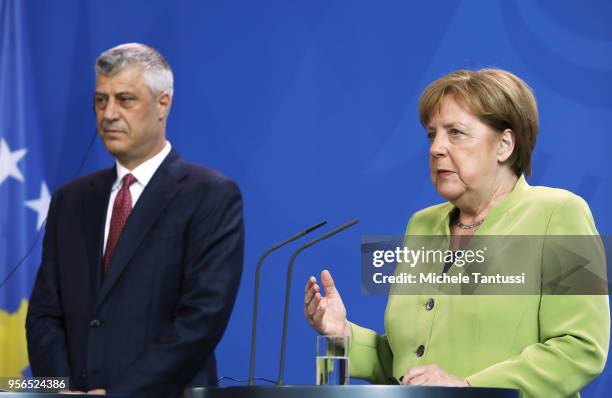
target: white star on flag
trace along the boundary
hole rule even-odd
[[[0,186],[9,176],[21,181],[25,180],[23,176],[17,165],[17,164],[25,155],[27,151],[26,149],[21,149],[11,152],[10,148],[3,138],[0,141]]]
[[[37,199],[26,201],[26,206],[38,213],[37,214],[37,230],[40,230],[46,218],[50,204],[51,198],[48,188],[45,182],[41,183],[40,197]]]

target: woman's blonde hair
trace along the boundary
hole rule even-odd
[[[465,70],[459,70],[451,73],[431,83],[421,95],[419,103],[419,112],[422,125],[426,127],[434,113],[438,112],[443,97],[450,95],[457,102],[479,118],[481,122],[500,132],[509,129],[513,131],[515,139],[515,147],[513,153],[507,161],[517,175],[531,175],[531,155],[536,143],[538,131],[538,113],[536,101],[531,88],[521,79],[509,72],[501,69],[486,68],[477,71]]]

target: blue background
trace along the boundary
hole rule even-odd
[[[175,73],[175,95],[168,128],[168,139],[185,159],[217,168],[237,181],[245,195],[246,261],[240,293],[228,330],[217,351],[220,376],[248,377],[253,276],[256,259],[267,246],[323,218],[335,226],[357,216],[362,223],[298,257],[294,278],[285,379],[288,384],[314,384],[314,335],[302,315],[302,291],[307,277],[329,267],[343,296],[351,320],[382,332],[385,297],[360,294],[359,244],[361,235],[401,235],[412,212],[441,201],[429,181],[427,141],[417,115],[418,96],[429,82],[455,69],[495,66],[510,70],[528,82],[534,90],[540,107],[541,125],[530,184],[566,188],[586,198],[601,234],[611,234],[612,222],[608,205],[612,192],[609,163],[612,138],[612,3],[608,1],[446,1],[424,2],[394,1],[103,1],[31,1],[24,2],[33,100],[37,114],[46,180],[52,192],[73,177],[95,128],[92,101],[95,59],[101,51],[124,42],[139,41],[157,48],[167,57]],[[286,263],[293,246],[270,256],[263,273],[258,339],[257,376],[276,378]],[[83,169],[83,174],[113,163],[97,140]],[[607,397],[612,373],[607,372],[588,387],[584,396]]]

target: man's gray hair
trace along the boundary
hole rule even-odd
[[[96,75],[112,76],[131,66],[138,66],[142,68],[144,80],[149,89],[154,96],[159,95],[162,91],[173,95],[173,74],[169,64],[163,56],[156,50],[143,44],[137,43],[126,43],[107,50],[100,55],[96,61]]]

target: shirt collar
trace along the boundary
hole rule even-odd
[[[164,148],[157,154],[141,164],[131,171],[125,167],[116,159],[116,167],[117,179],[113,185],[112,190],[118,189],[124,176],[131,173],[142,186],[146,186],[153,176],[163,161],[170,152],[172,147],[169,141],[166,141]]]

